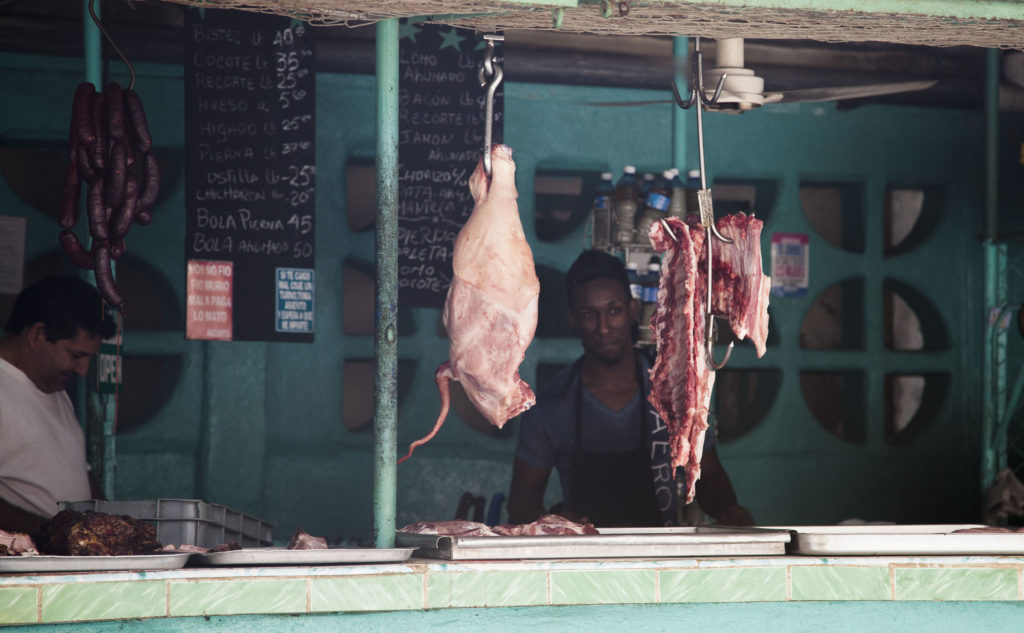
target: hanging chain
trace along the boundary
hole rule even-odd
[[[485,113],[485,127],[483,157],[484,168],[488,178],[491,174],[491,154],[494,96],[503,77],[503,71],[496,55],[495,42],[504,42],[504,35],[484,34],[483,37],[486,42],[486,46],[483,63],[478,72],[478,77],[481,87],[486,88]]]

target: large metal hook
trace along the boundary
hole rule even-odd
[[[125,55],[117,45],[103,26],[101,21],[95,12],[94,5],[95,0],[89,0],[88,8],[91,18],[108,42],[124,63],[128,69],[130,79],[127,90],[133,90],[136,76],[134,68]]]
[[[714,344],[715,316],[711,313],[709,308],[706,321],[706,347],[707,363],[714,371],[723,368],[729,360],[734,346],[734,342],[729,343],[725,356],[720,363],[714,359]]]
[[[689,98],[684,102],[682,98],[675,81],[670,82],[675,102],[681,109],[690,109],[698,100],[706,106],[715,105],[718,101],[728,74],[724,73],[719,79],[712,97],[708,98],[704,89],[703,74],[703,60],[699,36],[695,40],[694,57],[690,64],[689,81]]]
[[[493,104],[496,91],[503,78],[503,71],[495,55],[495,42],[504,41],[504,36],[493,34],[484,34],[483,37],[486,42],[486,46],[483,63],[478,72],[478,77],[481,87],[486,88],[485,111],[485,127],[483,161],[484,169],[486,174],[489,178],[492,172],[491,159],[491,153],[493,118]]]

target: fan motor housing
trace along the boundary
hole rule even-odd
[[[764,79],[758,76],[750,69],[739,67],[714,67],[704,73],[703,81],[706,95],[708,99],[712,98],[722,75],[726,75],[721,93],[716,104],[708,109],[726,109],[750,110],[764,105]]]

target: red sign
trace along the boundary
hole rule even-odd
[[[188,260],[187,268],[186,338],[193,340],[233,340],[233,261],[212,261]]]

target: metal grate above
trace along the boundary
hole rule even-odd
[[[979,5],[953,3],[942,10],[950,15],[759,6],[774,0],[755,0],[744,6],[721,3],[606,1],[581,0],[577,6],[556,7],[497,1],[453,0],[163,0],[172,3],[208,8],[229,8],[296,17],[312,24],[357,26],[391,18],[418,17],[430,22],[488,31],[519,29],[615,35],[697,36],[711,38],[805,39],[826,42],[862,42],[873,41],[944,47],[966,45],[990,48],[1024,49],[1024,12],[1016,2],[990,0]],[[914,7],[913,3],[881,2],[881,7]],[[975,14],[966,13],[973,6]]]

